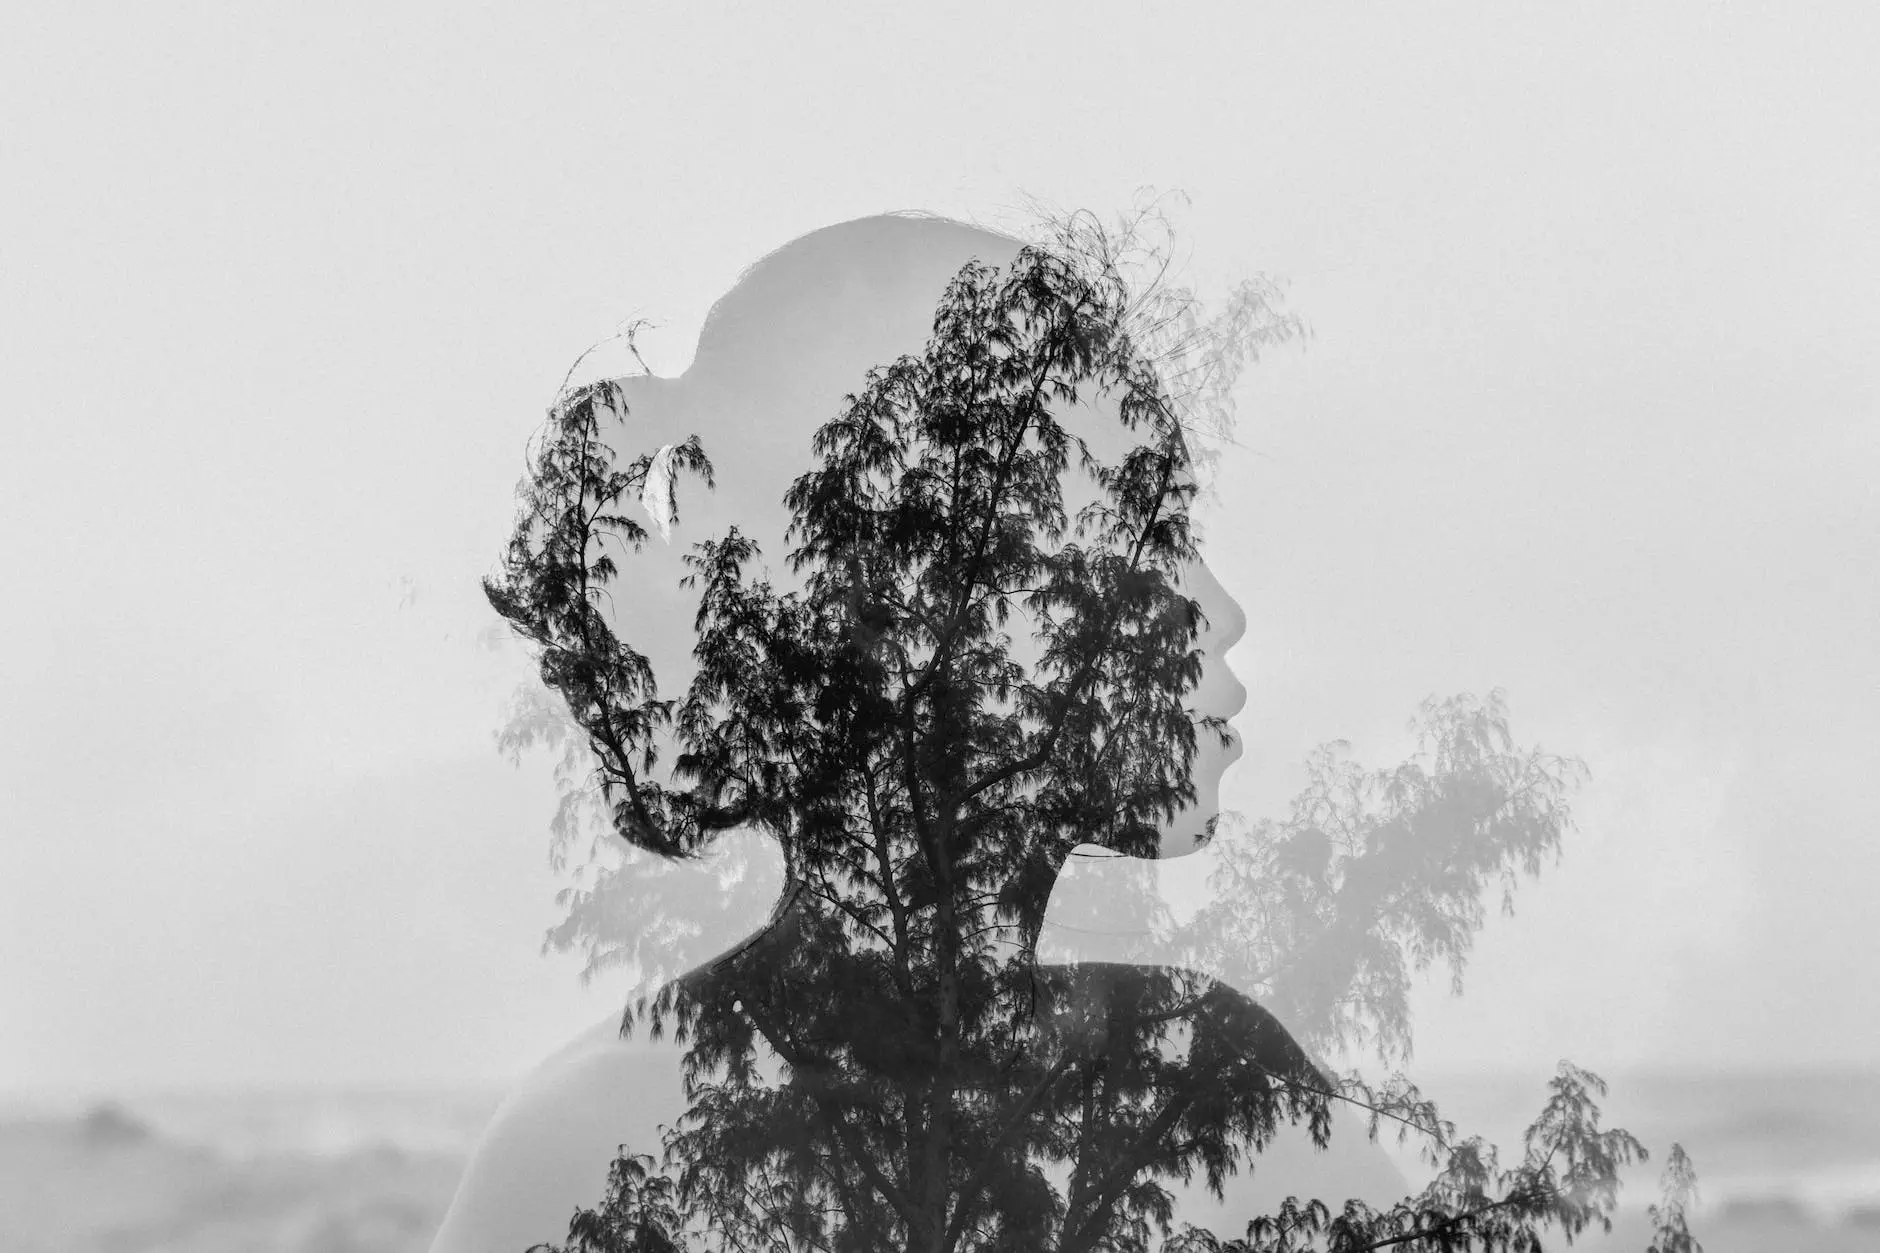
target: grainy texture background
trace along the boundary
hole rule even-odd
[[[543,760],[512,770],[489,743],[527,662],[497,636],[475,585],[502,544],[525,440],[573,354],[636,310],[668,323],[640,344],[656,372],[679,373],[707,306],[751,259],[813,227],[885,209],[918,208],[1021,227],[1024,194],[1109,212],[1146,184],[1191,194],[1176,220],[1203,293],[1248,269],[1281,275],[1316,337],[1250,371],[1208,558],[1251,619],[1234,661],[1251,691],[1225,801],[1258,815],[1291,793],[1308,747],[1344,735],[1371,761],[1400,756],[1402,721],[1427,693],[1506,686],[1520,735],[1586,758],[1595,773],[1567,859],[1484,933],[1462,1001],[1434,982],[1420,996],[1419,1061],[1437,1069],[1491,1061],[1543,1076],[1563,1054],[1596,1070],[1880,1065],[1869,747],[1880,737],[1880,460],[1874,367],[1880,266],[1876,18],[1861,4],[1431,8],[1069,5],[788,10],[194,5],[135,11],[93,4],[26,5],[1,49],[0,518],[0,722],[0,1089],[76,1102],[148,1088],[504,1081],[606,1012],[624,989],[537,955],[560,879],[542,858],[553,785]]]

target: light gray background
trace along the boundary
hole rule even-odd
[[[1136,6],[1056,6],[38,5],[15,12],[0,43],[0,590],[0,1089],[488,1080],[516,1074],[606,1011],[619,985],[578,986],[574,960],[537,956],[558,880],[544,862],[552,787],[544,760],[514,771],[489,742],[526,659],[498,643],[476,585],[505,540],[525,441],[572,355],[636,310],[668,324],[642,346],[656,372],[682,370],[700,319],[746,263],[810,228],[883,209],[918,208],[1018,226],[1023,193],[1110,212],[1144,183],[1192,195],[1177,221],[1202,293],[1240,271],[1281,274],[1316,336],[1250,372],[1209,559],[1251,619],[1233,662],[1251,691],[1228,803],[1267,813],[1295,787],[1309,746],[1342,735],[1380,764],[1407,750],[1402,726],[1424,694],[1506,686],[1519,738],[1586,757],[1596,774],[1565,860],[1485,932],[1461,1002],[1434,979],[1420,1002],[1422,1065],[1719,1067],[1880,1063],[1873,749],[1880,743],[1880,439],[1875,392],[1880,122],[1871,75],[1880,32],[1866,5]]]

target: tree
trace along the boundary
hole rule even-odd
[[[1324,756],[1290,823],[1260,825],[1224,849],[1224,893],[1185,936],[1183,964],[1040,967],[1036,947],[1052,882],[1078,844],[1153,858],[1161,824],[1193,802],[1197,737],[1226,731],[1187,707],[1202,670],[1200,607],[1181,587],[1197,556],[1188,510],[1199,486],[1170,353],[1145,347],[1140,301],[1100,236],[1067,231],[1001,270],[969,263],[939,302],[926,351],[877,368],[814,437],[817,465],[789,490],[792,589],[750,573],[761,553],[737,528],[693,546],[685,584],[697,592],[696,676],[680,700],[661,699],[648,661],[609,628],[601,606],[618,569],[606,543],[636,552],[647,537],[621,503],[688,473],[711,485],[711,463],[698,436],[616,470],[600,424],[625,412],[617,386],[566,388],[555,404],[501,577],[485,582],[491,605],[540,650],[541,674],[586,738],[613,831],[632,846],[680,858],[733,828],[762,828],[780,841],[791,890],[770,927],[737,952],[665,986],[625,1016],[686,1042],[688,1114],[666,1136],[662,1174],[623,1150],[601,1207],[575,1216],[571,1249],[1150,1250],[1281,1253],[1308,1248],[1539,1249],[1538,1232],[1609,1223],[1620,1168],[1645,1152],[1626,1132],[1599,1130],[1600,1080],[1564,1063],[1516,1167],[1455,1132],[1401,1075],[1383,1088],[1329,1075],[1283,1021],[1316,1047],[1360,1037],[1406,1053],[1405,967],[1445,959],[1460,976],[1488,877],[1533,873],[1564,831],[1578,764],[1514,750],[1500,696],[1425,706],[1426,760],[1371,780]],[[1178,1220],[1169,1185],[1199,1176],[1216,1192],[1286,1123],[1304,1124],[1323,1146],[1341,1100],[1425,1138],[1437,1179],[1391,1210],[1295,1199],[1230,1240]],[[1133,444],[1106,458],[1066,415],[1098,401]],[[1252,955],[1255,967],[1218,979],[1226,954]]]

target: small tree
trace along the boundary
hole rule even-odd
[[[1180,402],[1132,329],[1143,306],[1104,249],[1026,247],[1006,271],[969,263],[941,299],[925,351],[875,370],[813,439],[818,464],[789,489],[792,590],[751,574],[758,547],[736,529],[693,546],[686,585],[698,591],[696,676],[681,700],[661,700],[648,662],[605,624],[602,593],[618,572],[602,540],[637,550],[646,532],[619,507],[658,474],[712,476],[698,437],[616,471],[599,423],[626,410],[617,384],[566,389],[555,405],[502,576],[485,584],[492,605],[541,651],[541,673],[587,738],[612,829],[634,847],[683,857],[735,826],[765,829],[780,842],[792,890],[774,925],[737,953],[665,986],[626,1015],[686,1042],[687,1115],[666,1136],[663,1174],[623,1152],[602,1207],[576,1215],[569,1248],[883,1251],[1168,1249],[1276,1253],[1309,1248],[1538,1249],[1542,1229],[1608,1225],[1621,1167],[1645,1152],[1626,1132],[1599,1130],[1600,1080],[1565,1063],[1513,1169],[1478,1140],[1462,1141],[1402,1076],[1380,1089],[1328,1075],[1273,1011],[1319,1047],[1363,1037],[1406,1052],[1405,964],[1461,963],[1478,923],[1484,881],[1534,871],[1565,830],[1577,763],[1514,751],[1500,697],[1425,707],[1426,761],[1369,781],[1324,756],[1292,819],[1225,844],[1220,897],[1185,939],[1194,960],[1180,965],[1039,967],[1035,952],[1051,885],[1078,844],[1152,858],[1164,823],[1192,802],[1197,736],[1226,730],[1186,707],[1201,672],[1199,607],[1180,588],[1196,553],[1188,512],[1198,486]],[[1340,1100],[1424,1137],[1438,1177],[1424,1192],[1388,1210],[1294,1199],[1232,1239],[1176,1222],[1171,1184],[1200,1175],[1216,1194],[1286,1123],[1302,1123],[1323,1147]],[[1063,416],[1085,400],[1101,400],[1134,446],[1106,459]],[[1229,984],[1202,973],[1231,952],[1254,961]],[[668,782],[655,779],[662,733],[677,745]],[[1081,475],[1089,502],[1071,510],[1066,489]],[[781,1083],[760,1075],[760,1057],[781,1063]]]

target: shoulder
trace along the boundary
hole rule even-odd
[[[431,1247],[433,1253],[520,1253],[536,1242],[565,1240],[568,1221],[577,1208],[595,1205],[605,1193],[609,1168],[621,1146],[659,1156],[659,1126],[673,1122],[685,1108],[680,1071],[683,1048],[670,1040],[620,1039],[617,1019],[610,1018],[584,1032],[532,1071],[500,1105],[470,1158],[456,1194]]]

